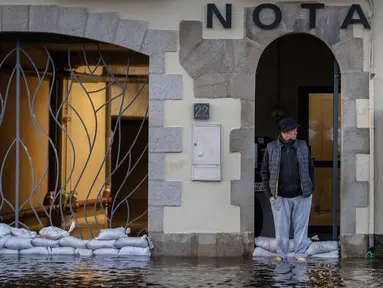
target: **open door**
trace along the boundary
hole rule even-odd
[[[316,182],[309,225],[311,234],[320,234],[324,238],[330,238],[337,239],[339,233],[340,221],[340,151],[340,140],[339,138],[341,102],[339,100],[339,76],[337,64],[335,62],[334,73],[334,87],[302,87],[299,92],[300,96],[299,108],[300,120],[302,127],[300,130],[300,138],[306,140],[309,146],[315,167]]]

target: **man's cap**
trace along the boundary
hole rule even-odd
[[[285,118],[281,120],[279,124],[279,128],[280,132],[287,132],[299,127],[301,126],[292,118]]]

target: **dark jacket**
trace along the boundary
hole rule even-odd
[[[309,197],[313,192],[315,188],[315,175],[313,163],[306,142],[301,140],[294,140],[290,145],[279,139],[268,144],[265,151],[261,171],[261,176],[266,195],[269,197],[273,196],[292,197],[302,194],[306,197]],[[290,151],[288,150],[291,148],[295,150]],[[279,196],[279,190],[282,193]],[[279,189],[282,187],[283,191]]]

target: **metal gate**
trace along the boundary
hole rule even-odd
[[[25,42],[21,36],[13,41],[5,41],[1,43],[2,60],[0,64],[0,150],[0,221],[15,226],[34,230],[47,226],[58,226],[66,229],[71,222],[75,222],[80,238],[93,237],[96,231],[102,228],[121,226],[127,227],[140,222],[136,229],[137,235],[147,228],[147,154],[148,150],[147,131],[148,115],[147,58],[118,47],[76,38],[34,34]],[[140,192],[140,211],[131,205],[131,200]],[[140,64],[141,70],[130,69],[136,56],[142,60]]]

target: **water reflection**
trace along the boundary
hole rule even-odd
[[[173,258],[136,258],[132,259],[99,257],[90,258],[66,257],[38,257],[32,258],[7,256],[9,257],[0,257],[0,287],[101,287],[253,287],[383,287],[383,262],[376,260],[371,262],[366,260],[350,261],[324,260],[320,259],[303,263],[292,261],[281,263],[274,262],[270,259],[245,260],[241,259],[195,259]]]

